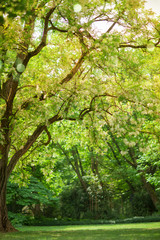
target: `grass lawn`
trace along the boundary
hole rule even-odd
[[[0,240],[32,240],[30,239],[39,240],[160,240],[160,223],[155,223],[146,223],[130,224],[96,225],[74,226],[56,226],[50,227],[52,226],[46,227],[24,227],[18,228],[20,232],[14,233],[0,234]]]

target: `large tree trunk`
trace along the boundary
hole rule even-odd
[[[3,116],[1,122],[1,127],[4,139],[4,141],[3,145],[0,145],[0,158],[1,156],[0,163],[0,232],[7,232],[16,231],[14,227],[11,224],[8,218],[8,214],[6,202],[7,184],[8,177],[7,170],[8,158],[10,146],[10,141],[11,143],[10,137],[9,118],[12,111],[12,101],[7,105],[5,114]]]
[[[0,232],[10,232],[17,231],[12,225],[8,218],[8,214],[6,202],[6,189],[7,183],[6,172],[6,168],[2,166],[0,166]]]

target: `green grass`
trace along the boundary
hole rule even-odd
[[[0,240],[32,240],[30,239],[39,240],[160,240],[160,223],[155,223],[144,223],[130,224],[102,225],[74,226],[70,226],[36,227],[23,227],[19,228],[20,232],[14,233],[0,234]]]

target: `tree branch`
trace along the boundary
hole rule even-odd
[[[113,24],[108,28],[107,33],[111,33],[110,32],[118,22],[120,18],[119,16],[115,22],[113,22]]]
[[[47,134],[48,138],[48,141],[46,142],[44,142],[41,144],[46,146],[50,143],[51,139],[51,135],[46,125],[44,129],[44,130]]]
[[[32,146],[36,141],[37,139],[43,131],[46,131],[47,135],[48,135],[49,139],[46,143],[46,144],[49,143],[50,137],[51,137],[49,132],[48,132],[46,124],[40,124],[35,130],[31,136],[28,139],[25,145],[13,155],[8,165],[7,170],[7,177],[9,177],[11,173],[18,161]],[[61,118],[58,114],[48,120],[49,125],[55,122],[62,120],[62,116]]]
[[[81,111],[79,117],[80,115],[80,119],[84,119],[82,118],[88,113],[94,110],[92,104],[93,106],[93,102],[95,102],[96,98],[107,97],[105,96],[117,98],[117,96],[110,94],[109,95],[106,91],[106,93],[99,95],[94,96],[91,101],[90,104],[91,105],[87,108],[86,108]]]
[[[64,33],[68,32],[68,30],[62,29],[60,29],[54,26],[51,20],[49,20],[49,21],[51,25],[50,29],[49,27],[48,30],[48,31],[52,30],[56,30],[60,32],[66,32]]]
[[[55,11],[56,7],[56,6],[52,8],[51,8],[47,14],[45,18],[45,20],[43,32],[42,38],[40,43],[34,51],[28,53],[26,57],[23,62],[23,63],[25,67],[28,63],[30,59],[31,58],[39,53],[46,45],[47,36],[48,30],[49,19],[53,12]]]
[[[146,49],[147,48],[147,44],[139,45],[125,44],[120,44],[118,48],[137,48]]]
[[[77,72],[81,66],[84,61],[85,57],[88,53],[88,51],[85,52],[84,51],[78,61],[74,67],[67,76],[63,79],[62,80],[60,83],[62,85],[65,83],[69,82],[74,76]]]

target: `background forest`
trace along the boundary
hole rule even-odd
[[[147,134],[139,134],[138,139],[131,135],[129,131],[124,137],[117,135],[113,129],[104,123],[103,130],[99,131],[96,125],[90,129],[82,124],[64,122],[56,125],[57,129],[52,129],[53,139],[48,146],[37,150],[37,154],[33,155],[27,156],[27,163],[24,158],[21,164],[17,166],[16,171],[11,175],[11,179],[8,184],[8,190],[7,201],[11,219],[14,223],[37,224],[58,224],[59,222],[81,220],[88,219],[97,220],[102,219],[109,220],[129,218],[137,216],[159,216],[158,211],[159,209],[156,201],[159,197],[159,157],[157,149],[158,141]],[[23,183],[18,181],[23,178]]]
[[[122,219],[137,216],[159,216],[160,206],[160,80],[159,76],[160,46],[160,18],[154,16],[153,12],[145,9],[143,0],[125,0],[73,1],[68,0],[60,1],[35,0],[21,1],[2,1],[0,8],[0,41],[0,118],[1,122],[0,137],[0,231],[13,231],[14,227],[10,223],[9,219],[15,224],[28,224],[61,220],[104,219]],[[105,23],[105,31],[100,31],[97,24],[101,22]]]

